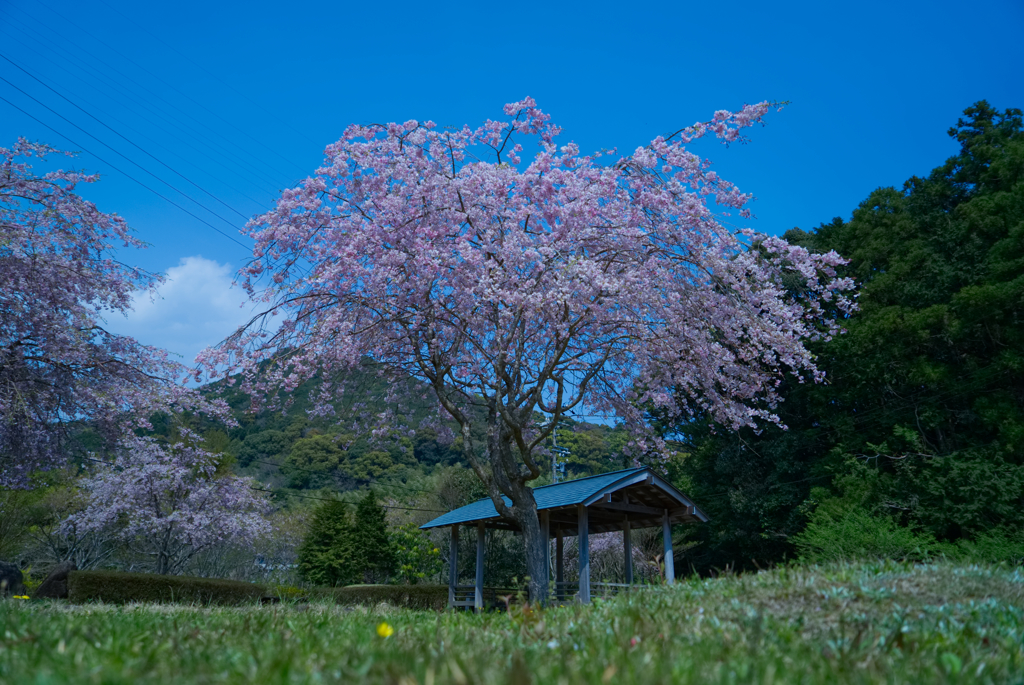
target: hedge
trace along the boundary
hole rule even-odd
[[[448,585],[353,585],[344,587],[328,588],[317,588],[310,590],[308,595],[310,599],[322,598],[331,600],[340,605],[373,605],[383,602],[399,607],[428,610],[444,610],[448,604]]]
[[[107,571],[71,571],[68,582],[69,600],[74,603],[97,601],[112,603],[145,602],[172,602],[235,605],[257,601],[268,593],[263,586],[241,581],[193,577]]]

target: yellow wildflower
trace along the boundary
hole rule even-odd
[[[27,600],[31,598],[27,595],[14,595],[13,598]]]
[[[383,638],[387,638],[394,634],[394,628],[386,622],[381,622],[377,627],[377,634]]]

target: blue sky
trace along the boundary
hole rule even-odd
[[[103,181],[83,193],[106,210],[124,215],[151,248],[122,258],[170,277],[157,302],[140,299],[136,314],[111,326],[188,358],[226,334],[246,315],[240,291],[230,289],[231,275],[249,256],[245,248],[211,228],[235,236],[244,219],[270,204],[281,189],[315,170],[325,145],[336,140],[347,124],[419,119],[460,126],[500,116],[502,104],[531,94],[584,150],[615,147],[628,152],[656,136],[751,101],[788,99],[791,104],[751,134],[751,145],[729,147],[704,142],[694,150],[714,161],[720,174],[755,195],[753,228],[770,233],[813,226],[850,212],[872,189],[926,173],[957,150],[945,133],[964,108],[983,97],[999,108],[1024,107],[1023,2],[880,2],[582,3],[248,3],[0,0],[0,53],[27,71],[0,59],[0,125],[0,145],[9,145],[20,135],[66,149],[87,149],[74,164],[103,174]],[[188,210],[195,218],[141,187],[113,168],[118,167]],[[183,190],[205,209],[164,184]]]

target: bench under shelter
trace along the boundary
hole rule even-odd
[[[707,522],[708,518],[689,498],[647,467],[639,467],[582,478],[540,487],[534,489],[542,533],[547,536],[548,542],[545,546],[546,568],[552,569],[550,539],[555,538],[554,582],[556,595],[564,599],[570,589],[576,589],[576,600],[588,604],[592,592],[588,538],[589,534],[622,531],[626,587],[633,585],[632,553],[630,531],[634,529],[663,527],[665,582],[674,583],[674,570],[671,525]],[[517,524],[500,518],[490,498],[485,498],[444,514],[423,525],[421,529],[449,527],[451,531],[449,566],[449,607],[484,608],[484,568],[485,530],[492,529],[519,531]],[[458,581],[458,549],[459,531],[463,525],[477,530],[475,583],[471,586],[459,586]],[[579,558],[579,579],[577,589],[564,581],[563,545],[566,536],[578,536]],[[505,503],[511,506],[511,500],[504,496]]]

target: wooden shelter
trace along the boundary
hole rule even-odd
[[[556,593],[563,597],[567,585],[564,581],[563,544],[565,536],[577,536],[579,544],[579,578],[577,599],[585,603],[591,600],[591,588],[588,535],[623,530],[626,585],[632,585],[633,577],[630,530],[662,526],[664,541],[666,582],[673,583],[674,575],[671,524],[707,522],[708,517],[683,494],[648,468],[642,467],[603,474],[536,488],[534,492],[543,533],[549,538],[544,553],[550,555],[550,538],[556,539],[556,557],[554,567]],[[449,590],[449,607],[484,607],[484,542],[486,529],[519,530],[516,525],[500,518],[491,500],[486,498],[449,512],[423,525],[422,529],[451,527]],[[460,526],[475,527],[477,533],[475,582],[473,586],[459,586],[458,581],[458,539]],[[552,568],[548,558],[546,566]]]

